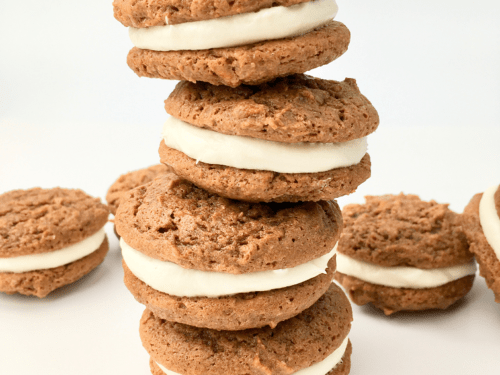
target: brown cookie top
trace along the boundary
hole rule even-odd
[[[153,180],[160,174],[169,172],[169,168],[162,164],[158,164],[142,169],[134,171],[121,175],[110,187],[107,193],[106,198],[110,211],[114,216],[123,196],[126,192],[132,189],[145,184]]]
[[[324,26],[299,36],[281,39],[265,41],[243,46],[203,50],[167,51],[157,51],[145,50],[135,47],[130,50],[127,59],[128,66],[139,76],[143,77],[206,82],[216,85],[224,85],[234,87],[244,84],[254,85],[269,81],[277,77],[298,73],[303,73],[331,62],[339,57],[347,51],[350,41],[350,32],[344,24],[336,21],[331,21]]]
[[[155,317],[149,310],[145,311],[141,320],[140,333],[143,345],[156,362],[177,373],[195,375],[218,375],[222,374],[243,375],[263,374],[276,375],[291,374],[308,367],[323,360],[337,349],[348,335],[352,319],[352,312],[350,304],[345,295],[338,286],[332,284],[327,292],[311,307],[295,317],[280,323],[273,330],[269,327],[233,332],[202,329],[177,323],[172,323]]]
[[[202,0],[113,0],[114,13],[114,17],[125,26],[130,26],[138,28],[167,25],[167,18],[170,25],[217,18],[239,14],[259,11],[259,10],[276,6],[289,6],[310,1],[310,0]]]
[[[365,197],[366,203],[349,205],[343,208],[343,214],[345,227],[338,247],[338,251],[353,258],[386,267],[397,266],[407,266],[428,269],[445,267],[468,263],[473,259],[473,255],[469,252],[469,245],[461,225],[460,216],[448,209],[448,204],[439,204],[434,201],[426,202],[421,200],[417,195],[401,195],[369,196]]]
[[[58,188],[48,189],[35,188],[28,190],[15,190],[0,195],[0,257],[5,258],[49,252],[61,249],[81,241],[94,234],[104,226],[108,219],[109,212],[106,206],[100,202],[100,199],[91,197],[80,190],[74,190]]]
[[[153,258],[173,262],[185,268],[238,274],[250,272],[291,268],[317,258],[330,252],[339,238],[342,225],[341,213],[336,203],[323,201],[317,202],[282,204],[251,203],[231,200],[212,194],[173,174],[158,176],[153,182],[128,192],[128,199],[121,204],[115,218],[116,230],[129,246]]]
[[[236,88],[212,85],[204,82],[196,83],[181,81],[165,102],[165,109],[171,115],[193,125],[226,134],[245,136],[287,143],[302,142],[315,142],[330,143],[343,142],[364,137],[375,131],[379,124],[379,115],[368,99],[361,94],[354,79],[347,78],[342,82],[321,79],[301,74],[297,74],[275,79],[270,82],[255,86],[243,85]]]

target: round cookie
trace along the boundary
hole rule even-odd
[[[130,191],[127,200],[121,203],[115,218],[116,229],[128,245],[149,257],[167,262],[171,262],[188,269],[236,274],[291,268],[313,260],[331,252],[340,236],[343,221],[337,203],[327,201],[283,204],[251,203],[231,200],[212,194],[170,173],[157,177],[153,182]]]
[[[398,311],[411,310],[422,310],[436,308],[445,309],[470,292],[474,280],[475,266],[463,229],[460,215],[448,210],[448,205],[421,201],[416,195],[401,195],[367,196],[365,204],[345,206],[343,210],[345,228],[338,245],[338,271],[335,277],[345,288],[354,303],[361,305],[371,303],[388,315]],[[420,277],[420,282],[430,284],[426,286],[413,284]],[[374,274],[362,273],[361,270],[373,270]],[[441,270],[444,274],[453,275],[450,279],[440,274]],[[391,285],[393,283],[409,285],[404,287]],[[384,276],[375,277],[375,273]]]
[[[159,175],[168,172],[169,168],[162,164],[155,165],[142,169],[134,171],[121,175],[110,187],[106,195],[106,199],[109,209],[114,216],[118,207],[125,193],[132,189],[145,184],[153,180]]]
[[[203,82],[193,83],[185,81],[180,82],[165,102],[165,110],[172,116],[193,125],[229,135],[236,135],[286,143],[307,142],[336,143],[362,138],[374,132],[379,124],[379,115],[368,99],[362,95],[354,79],[347,78],[342,82],[320,79],[302,74],[296,74],[273,80],[264,84],[253,86],[244,85],[234,88],[223,86],[216,86]]]
[[[51,189],[34,188],[29,190],[16,190],[0,195],[0,264],[3,270],[0,274],[0,291],[10,294],[17,293],[44,297],[54,290],[77,280],[99,265],[103,260],[108,250],[108,243],[102,228],[107,222],[109,211],[97,198],[93,198],[81,191],[57,188]],[[68,256],[68,251],[83,244],[90,244],[78,254],[86,254],[76,260],[74,255]],[[46,265],[39,269],[35,266],[41,262]],[[62,263],[52,267],[45,266],[54,263]],[[73,259],[66,264],[64,259]],[[11,271],[5,269],[10,267],[16,268]],[[47,256],[53,260],[47,262]],[[54,261],[53,256],[60,257]]]
[[[224,85],[232,87],[236,87],[242,84],[256,85],[280,76],[284,76],[296,73],[303,73],[307,71],[329,63],[341,56],[347,50],[350,40],[350,33],[346,26],[336,21],[331,21],[325,25],[300,36],[282,39],[265,41],[243,46],[192,51],[155,51],[136,48],[132,48],[128,55],[127,62],[130,68],[140,77],[158,78],[189,81],[193,82],[200,81],[208,82],[214,85]]]
[[[340,288],[332,284],[327,292],[312,306],[298,315],[279,324],[273,330],[269,327],[233,332],[202,329],[168,321],[156,317],[147,309],[141,318],[140,333],[143,345],[151,356],[154,374],[158,373],[154,364],[158,363],[172,371],[184,375],[211,375],[227,373],[237,375],[294,373],[322,361],[340,347],[349,334],[352,318],[352,311],[348,300]],[[349,344],[340,364],[327,374],[333,375],[347,374],[349,370],[350,345]]]
[[[243,293],[215,298],[197,297],[177,297],[155,290],[137,278],[123,262],[125,284],[137,301],[145,305],[156,317],[170,321],[197,327],[231,331],[262,327],[268,325],[273,328],[280,322],[293,317],[308,308],[320,298],[328,289],[332,282],[335,270],[335,257],[330,260],[326,274],[322,274],[297,285],[268,291],[248,293]]]
[[[464,219],[464,229],[470,244],[470,249],[474,254],[479,265],[480,275],[484,277],[488,286],[494,293],[496,302],[500,304],[500,261],[491,245],[488,241],[484,234],[480,219],[480,204],[483,194],[481,193],[474,196],[464,210],[463,221]],[[498,217],[500,217],[500,185],[494,195],[495,206]]]
[[[113,0],[114,17],[125,26],[139,28],[155,26],[173,25],[188,22],[198,21],[223,17],[244,13],[256,12],[262,9],[269,8],[275,6],[290,6],[311,0],[255,0],[251,1],[245,0],[224,1],[218,0],[201,1],[197,0],[157,0],[153,1],[139,0]]]
[[[368,153],[363,157],[359,164],[347,167],[334,169],[325,172],[311,173],[282,173],[267,171],[244,169],[198,162],[181,152],[169,147],[162,140],[160,144],[159,153],[161,162],[167,165],[178,175],[192,182],[203,189],[228,198],[252,202],[293,202],[331,200],[354,192],[358,187],[371,176],[371,161]]]

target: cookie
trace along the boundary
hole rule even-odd
[[[417,196],[400,194],[376,197],[367,195],[365,204],[347,205],[343,210],[345,228],[338,245],[336,278],[348,292],[353,302],[362,305],[370,302],[375,306],[383,310],[386,315],[405,310],[422,310],[434,308],[446,308],[467,294],[472,286],[476,270],[476,266],[464,232],[460,215],[448,210],[448,205],[422,201]]]
[[[500,236],[500,187],[495,186],[489,189],[483,194],[476,194],[465,208],[463,217],[464,223],[464,229],[470,243],[470,249],[474,254],[479,265],[480,275],[484,277],[488,286],[494,293],[496,302],[500,303],[500,244],[498,240]]]
[[[121,175],[110,187],[106,195],[106,199],[109,209],[114,216],[124,194],[125,193],[132,189],[145,184],[151,181],[159,175],[163,173],[166,173],[170,170],[164,164],[158,164],[160,165],[155,165],[142,169],[134,171]]]
[[[88,273],[102,262],[108,250],[108,242],[103,228],[107,221],[109,210],[97,199],[89,196],[81,191],[57,188],[51,189],[34,188],[29,190],[16,190],[0,195],[0,291],[10,294],[18,293],[28,295],[34,295],[41,298],[60,287],[72,283]]]
[[[244,85],[234,88],[223,86],[216,86],[202,82],[194,83],[183,81],[178,84],[165,103],[167,113],[190,124],[224,134],[244,136],[285,143],[308,142],[330,143],[345,142],[365,137],[375,131],[380,123],[377,111],[366,97],[362,95],[354,79],[347,78],[342,82],[331,80],[325,80],[302,74],[296,74],[274,80],[264,84],[254,86]]]
[[[320,367],[323,374],[337,375],[349,373],[351,348],[347,338],[352,320],[352,311],[348,300],[340,289],[332,284],[327,292],[312,306],[295,317],[280,323],[273,329],[269,327],[234,332],[203,329],[171,322],[155,317],[149,310],[145,311],[141,320],[140,333],[143,345],[150,355],[153,374],[163,374],[157,370],[162,366],[170,371],[184,375],[246,374],[290,374],[314,366]]]
[[[140,77],[158,78],[189,81],[193,82],[202,81],[217,85],[236,87],[242,84],[256,85],[273,79],[277,77],[298,73],[302,73],[332,62],[346,52],[350,41],[350,33],[346,26],[336,21],[331,21],[325,25],[302,35],[281,39],[264,41],[242,46],[197,50],[167,51],[156,51],[134,47],[128,54],[127,61],[130,68]]]

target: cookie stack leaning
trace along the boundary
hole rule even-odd
[[[335,198],[351,193],[371,175],[366,137],[378,127],[379,119],[376,110],[360,92],[353,78],[340,82],[317,79],[302,73],[333,61],[347,50],[351,34],[344,25],[333,20],[338,8],[334,0],[222,1],[191,1],[165,0],[147,1],[115,0],[115,17],[129,28],[134,47],[128,55],[128,64],[139,76],[182,80],[164,104],[171,117],[164,126],[159,152],[161,161],[173,171],[131,191],[121,200],[114,223],[121,238],[126,287],[146,309],[140,322],[141,341],[151,357],[150,365],[153,375],[259,374],[338,375],[350,373],[351,345],[348,338],[353,314],[346,295],[332,282],[336,266],[335,249],[344,223]]]

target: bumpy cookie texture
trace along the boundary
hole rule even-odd
[[[201,0],[113,0],[115,18],[125,26],[130,27],[143,28],[145,27],[171,25],[189,22],[211,19],[245,13],[254,12],[275,6],[290,6],[304,2],[308,2],[308,0]]]
[[[268,325],[273,329],[280,322],[293,317],[310,307],[314,303],[327,291],[333,279],[335,268],[335,257],[329,261],[327,272],[300,284],[284,288],[261,292],[245,293],[215,298],[198,297],[194,298],[172,296],[155,290],[137,278],[128,268],[125,262],[123,262],[125,284],[137,301],[145,305],[158,318],[202,328],[208,328],[218,330],[242,330],[252,328],[258,328]]]
[[[61,287],[72,283],[78,280],[90,272],[103,262],[109,248],[107,238],[106,238],[97,250],[83,258],[63,266],[49,269],[20,273],[0,273],[0,291],[9,294],[19,293],[25,295],[32,295],[41,298],[45,297],[53,291]]]
[[[364,137],[375,131],[379,124],[379,116],[372,104],[361,94],[355,80],[347,78],[342,82],[324,80],[301,74],[297,74],[273,80],[265,84],[253,86],[246,85],[235,88],[224,86],[217,86],[202,82],[194,83],[184,81],[179,83],[165,102],[165,109],[171,115],[193,125],[226,134],[245,136],[274,141],[291,143],[298,142],[314,142],[331,143],[344,142]]]
[[[337,272],[335,278],[345,289],[348,293],[351,301],[359,305],[363,305],[371,303],[376,307],[382,310],[387,316],[399,311],[418,311],[432,309],[446,309],[466,295],[472,288],[475,276],[471,275],[434,288],[417,289],[401,288],[395,288],[369,283],[354,277]]]
[[[200,375],[240,374],[251,375],[256,374],[280,375],[291,374],[323,360],[337,349],[348,335],[352,319],[352,312],[350,304],[345,295],[336,285],[332,284],[327,292],[311,307],[300,314],[279,324],[274,330],[269,327],[234,332],[209,330],[166,321],[155,317],[149,310],[145,311],[141,320],[140,333],[143,345],[154,361],[179,374]]]
[[[420,200],[418,196],[399,194],[401,195],[371,196],[365,197],[366,203],[361,205],[357,204],[345,206],[343,210],[345,228],[338,246],[338,251],[352,258],[387,267],[398,266],[405,266],[429,269],[446,267],[469,263],[473,258],[461,222],[460,216],[448,209],[448,204],[439,204],[434,201],[426,202]]]
[[[34,188],[29,190],[16,190],[0,195],[0,257],[6,258],[50,252],[64,248],[81,241],[94,234],[104,226],[108,219],[109,212],[106,206],[101,203],[99,199],[91,197],[79,190],[73,190],[57,188],[51,189]]]
[[[228,198],[253,202],[293,202],[331,200],[352,193],[371,176],[371,161],[367,153],[358,164],[349,167],[334,169],[329,171],[316,173],[279,173],[270,171],[250,170],[198,162],[181,152],[169,147],[162,141],[159,150],[161,162],[171,167],[174,173],[192,182],[203,189]]]
[[[320,66],[328,64],[346,52],[350,41],[350,31],[341,23],[332,20],[327,25],[297,37],[261,42],[249,45],[236,47],[194,51],[168,51],[164,52],[145,50],[134,47],[128,54],[127,62],[130,68],[138,75],[142,77],[208,82],[215,85],[224,85],[234,87],[244,84],[259,84],[280,76],[284,76],[296,73],[302,73]]]
[[[487,240],[483,233],[479,217],[479,208],[482,194],[476,194],[465,208],[463,218],[463,225],[468,239],[470,243],[470,249],[474,254],[479,265],[480,275],[485,278],[487,285],[494,293],[496,302],[500,304],[500,261],[497,257],[493,249]],[[500,217],[500,188],[495,195],[495,200],[497,211]]]
[[[348,345],[340,363],[333,369],[325,375],[347,375],[350,373],[351,363],[352,346],[350,340],[349,341]],[[152,375],[166,375],[163,371],[151,357],[150,359],[150,367]],[[191,375],[189,372],[184,375]]]
[[[159,175],[168,172],[169,168],[162,164],[154,165],[150,167],[135,171],[130,172],[122,175],[112,184],[107,193],[106,198],[110,211],[114,215],[125,193],[132,189],[150,182]]]
[[[153,258],[173,262],[185,268],[238,274],[242,273],[289,268],[308,262],[330,252],[338,240],[342,226],[342,219],[339,207],[335,202],[313,202],[290,204],[279,204],[251,203],[231,200],[212,194],[173,174],[158,176],[153,182],[128,192],[128,199],[120,205],[115,220],[117,231],[131,247]]]

